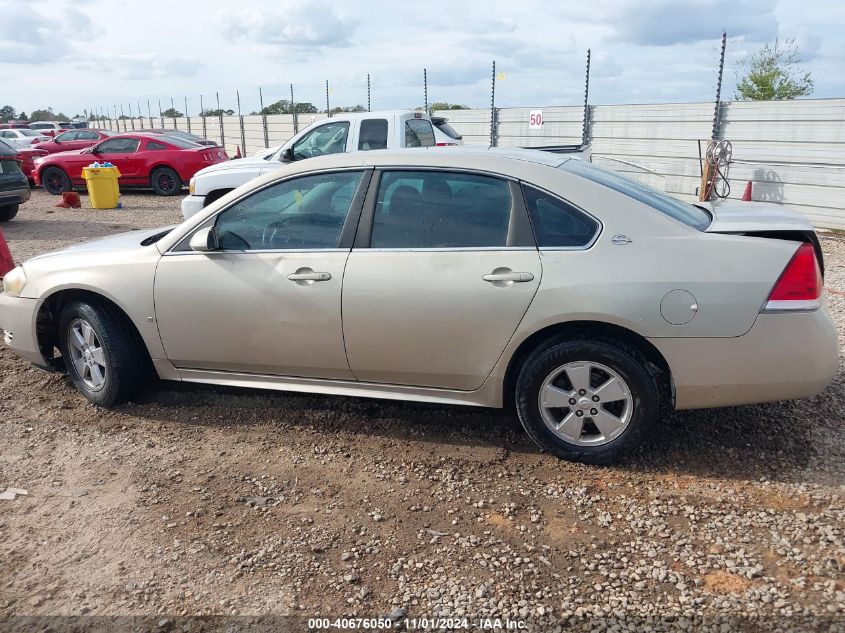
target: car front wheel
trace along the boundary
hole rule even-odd
[[[646,361],[636,350],[615,341],[593,340],[584,339],[561,342],[536,351],[524,362],[516,382],[516,401],[519,418],[527,433],[540,447],[564,459],[595,464],[613,463],[641,443],[654,427],[660,408],[657,382]]]
[[[60,319],[60,349],[69,375],[76,388],[92,403],[106,407],[129,400],[144,386],[146,375],[146,359],[139,342],[122,317],[112,307],[84,301],[75,301],[67,305],[62,311]]]

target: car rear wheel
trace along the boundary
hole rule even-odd
[[[43,172],[41,176],[41,181],[46,191],[54,195],[59,195],[64,192],[71,191],[72,185],[70,178],[63,169],[56,167],[48,167]]]
[[[595,464],[613,463],[641,443],[653,429],[659,413],[659,391],[655,376],[649,371],[646,360],[635,350],[615,341],[593,340],[571,340],[539,349],[528,358],[520,370],[516,383],[516,402],[519,418],[528,435],[542,448],[564,459]]]
[[[161,167],[154,169],[151,175],[151,186],[155,193],[162,196],[170,196],[179,194],[182,189],[182,182],[180,177],[173,169],[166,167]]]
[[[108,306],[82,301],[75,301],[67,305],[62,311],[60,319],[60,349],[69,375],[76,388],[92,403],[106,407],[126,401],[138,393],[145,383],[147,362],[139,341],[121,315]]]
[[[0,222],[8,221],[14,218],[17,214],[19,210],[19,204],[0,206]]]

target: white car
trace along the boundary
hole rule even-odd
[[[405,110],[384,112],[343,113],[315,122],[294,136],[272,153],[222,163],[202,169],[189,182],[189,196],[183,199],[181,207],[183,217],[187,219],[232,190],[259,176],[294,162],[326,154],[383,149],[399,149],[440,145],[437,131],[428,115],[420,111]]]
[[[11,141],[23,146],[26,146],[50,140],[50,137],[45,135],[38,131],[29,129],[4,129],[0,131],[0,138],[7,141]]]

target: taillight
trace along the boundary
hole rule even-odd
[[[820,307],[823,284],[821,272],[813,245],[809,243],[803,243],[797,250],[774,286],[764,307],[764,311],[812,310]]]

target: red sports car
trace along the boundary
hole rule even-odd
[[[104,130],[82,129],[75,129],[66,131],[56,135],[53,139],[34,144],[35,148],[46,150],[47,153],[53,153],[74,150],[78,150],[93,146],[100,141],[115,135],[116,132]]]
[[[42,185],[49,192],[56,195],[77,187],[83,187],[82,169],[95,162],[109,162],[117,167],[121,175],[119,181],[121,187],[150,188],[159,195],[177,195],[196,172],[205,167],[229,159],[223,148],[201,146],[176,138],[140,132],[113,136],[87,149],[55,153],[35,160],[35,183]]]

